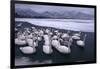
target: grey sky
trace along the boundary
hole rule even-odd
[[[36,5],[32,4],[34,5],[24,4],[15,4],[15,8],[20,8],[27,9],[31,9],[37,12],[41,13],[42,12],[49,11],[54,12],[52,11],[56,12],[60,12],[71,11],[78,12],[76,11],[83,12],[89,14],[95,15],[94,14],[94,8],[88,8],[78,7],[74,7],[60,6],[55,6],[41,5]]]

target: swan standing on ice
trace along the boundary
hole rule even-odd
[[[49,35],[44,35],[43,38],[44,36],[44,40],[45,42],[43,46],[43,52],[46,54],[51,54],[53,51],[51,47],[50,40],[50,39]]]
[[[84,38],[82,39],[84,40],[79,40],[76,42],[78,46],[83,47],[84,47],[85,43],[85,40],[87,35],[85,34]]]

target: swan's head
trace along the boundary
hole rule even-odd
[[[50,31],[49,29],[46,29],[45,32],[46,33],[48,34]]]

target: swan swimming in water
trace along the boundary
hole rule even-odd
[[[48,35],[44,35],[43,38],[44,36],[44,40],[45,42],[43,46],[43,52],[46,54],[51,54],[53,52],[52,48],[50,44],[50,39]]]
[[[78,40],[81,38],[78,36],[72,36],[73,39]]]
[[[81,32],[77,33],[75,33],[74,36],[81,36]]]
[[[67,46],[60,45],[60,42],[54,38],[53,37],[52,43],[53,47],[55,47],[60,53],[69,54],[71,51],[70,46],[69,44],[67,48]]]
[[[59,52],[67,54],[69,54],[71,51],[70,47],[67,47],[62,45],[58,47]]]
[[[64,38],[69,38],[70,37],[69,33],[71,32],[69,30],[67,33],[63,33],[61,37]]]
[[[65,38],[69,38],[69,34],[65,34],[65,33],[60,37],[64,38],[67,37]]]
[[[15,29],[13,30],[17,31],[19,30],[15,27]]]
[[[22,53],[27,54],[32,54],[36,52],[36,48],[34,48],[30,46],[25,46],[27,47],[20,47],[20,51],[21,49]]]
[[[19,45],[23,45],[26,47],[22,47],[18,48],[23,52],[21,53],[27,54],[31,54],[36,52],[36,49],[34,45],[34,40],[30,38],[29,37],[28,32],[27,34],[27,30],[26,33],[19,35],[18,34],[18,38],[15,39],[15,44]],[[24,39],[20,36],[22,36],[26,37]],[[24,45],[28,44],[28,46],[26,46]],[[25,34],[26,35],[24,35],[24,34]],[[20,37],[21,37],[21,38],[20,39]]]
[[[18,45],[26,45],[28,43],[24,40],[23,40],[16,38],[15,40],[15,44]]]
[[[85,35],[83,40],[79,40],[76,42],[78,46],[84,47],[85,43],[85,40],[87,35]]]
[[[50,46],[46,45],[48,46],[44,45],[43,46],[43,52],[46,54],[51,54],[53,51]]]
[[[34,43],[36,43],[32,41],[34,40],[30,39],[26,39],[26,41],[28,45],[29,46],[24,47],[20,47],[20,50],[25,54],[31,54],[36,52],[36,48],[34,47],[36,47]]]
[[[60,45],[60,42],[56,40],[52,40],[52,44],[54,48],[55,47],[60,53],[64,53],[67,54],[71,52],[71,51],[70,47],[65,47],[67,46]]]
[[[18,31],[17,38],[15,38],[15,44],[18,45],[26,45],[27,43],[25,39],[25,35],[21,34],[20,35]]]
[[[78,40],[80,39],[81,33],[80,31],[79,33],[75,33],[72,37],[73,39]]]

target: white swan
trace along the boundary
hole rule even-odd
[[[25,40],[25,35],[23,34],[19,35],[18,34],[18,39]]]
[[[53,34],[52,32],[49,33],[51,37]]]
[[[31,27],[33,31],[35,28],[35,27]]]
[[[48,35],[44,35],[43,37],[44,37],[45,44],[43,45],[50,45],[50,39]]]
[[[18,45],[25,45],[27,42],[24,40],[23,40],[16,38],[15,40],[15,44]]]
[[[78,40],[81,38],[78,36],[72,36],[73,39]]]
[[[32,33],[27,36],[30,40],[31,39],[33,38],[33,34]]]
[[[37,42],[35,42],[35,38],[33,36],[32,39],[27,36],[26,37],[26,41],[29,46],[36,47],[38,46]]]
[[[79,40],[81,35],[81,32],[73,34],[72,38],[76,40]]]
[[[44,33],[41,29],[39,32],[39,36],[43,36]]]
[[[50,31],[49,29],[46,29],[45,32],[46,33],[48,34]]]
[[[28,45],[27,47],[20,47],[20,50],[25,54],[31,54],[36,52],[36,48],[35,48],[33,39],[31,39],[27,36],[29,35],[26,35],[25,40]]]
[[[53,51],[50,44],[50,39],[48,35],[44,35],[44,40],[45,42],[43,46],[43,52],[46,54],[51,54]]]
[[[13,30],[18,31],[18,29],[16,28]]]
[[[42,40],[42,37],[37,37],[37,40],[40,41]]]
[[[84,41],[80,40],[79,39],[76,43],[78,44],[76,45],[83,46],[85,45]]]
[[[58,48],[60,46],[60,42],[57,40],[52,40],[51,44],[52,44],[53,47]]]
[[[54,39],[58,39],[58,36],[55,35],[51,38]]]
[[[56,33],[58,33],[58,30],[53,31]]]
[[[77,33],[75,33],[74,36],[81,36],[81,32]]]
[[[60,45],[60,42],[57,40],[52,40],[52,43],[53,47],[54,47],[61,53],[69,54],[71,51],[70,47],[68,47]]]
[[[61,37],[64,38],[69,38],[70,37],[69,33],[71,32],[69,30],[67,33],[63,33]]]
[[[63,53],[68,54],[72,51],[71,50],[69,47],[63,46],[62,45],[58,47],[59,52]]]
[[[36,52],[36,48],[35,48],[28,46],[26,47],[20,47],[20,51],[21,49],[22,53],[27,54],[32,54]]]
[[[34,46],[33,40],[28,38],[29,39],[26,39],[27,42],[29,46]]]
[[[67,34],[64,33],[64,35],[63,33],[61,37],[63,38],[67,37],[65,38],[69,38],[69,34],[65,33]]]
[[[35,42],[33,43],[35,48],[36,47],[38,46],[38,42]]]
[[[84,47],[85,43],[85,40],[87,35],[85,35],[83,40],[79,40],[76,42],[78,46]]]
[[[43,52],[47,54],[51,54],[53,51],[50,46],[43,45]]]

